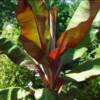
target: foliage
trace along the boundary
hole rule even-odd
[[[1,55],[0,56],[1,60],[0,61],[0,73],[1,71],[0,76],[0,88],[5,88],[15,86],[21,86],[22,87],[27,86],[28,82],[33,81],[34,82],[33,78],[34,74],[35,73],[28,70],[25,68],[17,66],[12,62],[10,61],[8,57],[3,54]],[[37,85],[36,85],[34,86],[39,86]]]
[[[29,74],[27,75],[22,75],[22,77],[26,77],[27,80],[29,76],[31,76],[31,80],[33,80],[38,81],[32,83],[36,85],[34,87],[38,88],[39,86],[36,86],[38,82],[39,81],[40,83],[40,79],[37,78],[36,73],[37,72],[39,73],[42,80],[45,86],[51,89],[47,92],[44,92],[44,94],[49,93],[51,98],[52,97],[54,96],[50,92],[50,90],[54,91],[59,93],[62,86],[64,84],[70,81],[83,81],[92,76],[99,75],[100,57],[99,53],[100,49],[99,32],[99,24],[97,25],[92,25],[91,29],[87,35],[87,37],[86,34],[90,27],[94,18],[97,13],[98,9],[99,11],[99,2],[93,1],[95,2],[81,2],[75,13],[72,18],[69,24],[68,24],[70,17],[71,19],[69,11],[69,10],[73,9],[71,8],[66,3],[64,6],[69,9],[64,9],[62,8],[62,4],[56,4],[56,5],[59,9],[58,8],[57,23],[56,20],[56,12],[55,5],[54,7],[55,2],[51,2],[49,8],[49,9],[46,9],[44,4],[40,0],[36,1],[28,0],[28,2],[23,0],[24,1],[19,1],[19,5],[17,11],[17,19],[21,28],[22,33],[21,33],[20,37],[24,47],[28,53],[24,52],[21,53],[22,50],[19,47],[23,45],[19,45],[17,49],[14,51],[19,50],[19,54],[18,52],[16,56],[17,57],[19,61],[15,60],[14,61],[14,56],[9,56],[15,54],[12,52],[9,53],[9,49],[11,51],[15,50],[11,48],[18,46],[17,45],[15,45],[19,43],[15,40],[12,41],[12,37],[15,35],[11,35],[11,39],[5,39],[5,37],[7,38],[6,34],[8,31],[7,32],[4,26],[3,31],[0,40],[1,45],[0,49],[10,58],[17,64],[22,65],[27,67],[34,72],[34,75]],[[15,26],[18,30],[10,30],[10,34],[13,33],[17,33],[17,37],[14,38],[18,40],[19,34],[19,30],[17,25],[17,27]],[[81,100],[82,94],[87,95],[83,92],[78,89],[77,93],[81,93],[80,95],[76,95],[76,99],[80,98]],[[18,63],[23,61],[27,58],[31,61],[26,64],[26,62],[22,64]],[[60,99],[63,98],[67,98],[64,93],[65,92],[60,92],[62,93]],[[23,82],[22,84],[27,84],[25,79],[25,83],[22,81],[23,79],[18,78],[19,83]],[[28,73],[26,69],[25,70],[21,69],[22,74],[23,72]],[[63,23],[65,25],[61,27],[60,28],[59,23]],[[91,3],[91,9],[87,4],[86,6],[87,3]],[[47,21],[48,15],[50,18],[50,22]],[[76,21],[80,16],[80,22]],[[48,23],[51,23],[50,24],[50,31],[49,33],[49,28]],[[27,7],[26,8],[25,12],[23,12],[24,7]],[[50,16],[47,14],[48,10],[49,10]],[[65,79],[65,75],[67,80],[63,80],[63,76]],[[84,41],[81,40],[85,37],[86,35],[86,37]],[[27,18],[33,19],[31,20],[33,21],[28,20]],[[65,14],[64,16],[65,12],[69,12],[66,15]],[[67,28],[63,33],[63,31],[67,26]],[[83,12],[86,17],[83,17]],[[15,72],[17,73],[16,71],[17,67],[16,66]],[[42,84],[38,84],[41,86],[43,87]],[[29,9],[31,5],[32,9]],[[90,9],[91,12],[90,13],[88,9]],[[93,12],[94,10],[92,9],[95,9],[95,13]],[[56,38],[54,34],[54,32],[56,34]],[[95,3],[98,4],[96,7]],[[42,13],[44,10],[45,14]],[[55,27],[55,25],[57,30],[56,32]],[[18,76],[13,80],[17,79]],[[69,95],[70,93],[70,88],[69,90]],[[20,57],[23,55],[23,58]],[[29,35],[25,34],[28,33]],[[48,3],[49,0],[47,0]],[[40,9],[37,8],[40,7]],[[20,73],[19,76],[21,76]],[[71,94],[73,94],[72,91]],[[71,15],[72,17],[72,12]],[[41,21],[42,18],[42,23]],[[83,29],[84,26],[84,31]],[[35,32],[36,34],[33,33]],[[58,39],[57,41],[55,40]],[[35,69],[32,68],[34,67]],[[75,88],[77,91],[76,87]],[[97,92],[96,95],[98,94]]]
[[[1,21],[0,26],[0,32],[1,30],[1,29],[4,23],[7,22],[14,22],[15,20],[15,13],[16,5],[15,7],[16,3],[16,0],[2,0],[4,1],[0,1],[0,17],[1,15],[0,19],[0,23]]]
[[[29,94],[29,92],[25,91],[25,90],[18,87],[12,87],[14,88],[1,89],[0,92],[0,99],[3,100],[20,100],[25,99],[25,96],[27,98],[26,96],[30,95]],[[30,99],[28,99],[28,100],[29,100]]]

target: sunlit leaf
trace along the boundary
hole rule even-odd
[[[58,42],[59,46],[62,41],[63,41],[63,45],[62,47],[66,46],[66,48],[73,47],[75,47],[78,43],[79,45],[80,40],[81,42],[82,40],[85,36],[85,35],[89,29],[91,25],[93,20],[98,12],[100,7],[99,8],[100,4],[100,1],[93,0],[95,1],[93,2],[90,1],[92,0],[88,0],[86,1],[82,1],[81,3],[75,12],[75,13],[72,18],[65,32],[66,33],[63,33]],[[63,38],[64,40],[62,40]],[[66,37],[63,37],[64,36]]]
[[[42,89],[38,89],[36,90],[34,95],[36,99],[37,100],[55,100],[54,95],[54,93],[46,88]]]
[[[40,54],[45,55],[44,54],[46,51],[46,38],[49,38],[48,23],[48,12],[44,4],[43,0],[21,0],[21,1],[19,0],[16,13],[18,22],[19,22],[21,29],[21,36],[22,34],[21,39],[26,49],[31,56],[35,58],[39,57],[40,56],[42,55]],[[23,38],[24,38],[25,41],[24,41],[23,41],[22,37]],[[28,43],[32,44],[30,45],[28,45]],[[24,42],[26,41],[29,41],[28,42]],[[32,51],[32,52],[29,51],[33,50]],[[43,52],[44,52],[43,54],[41,53]]]
[[[96,59],[91,61],[87,61],[87,62],[81,65],[77,66],[70,71],[72,72],[67,73],[66,76],[73,79],[74,80],[78,82],[82,81],[86,81],[85,80],[94,76],[100,75],[100,57]]]
[[[30,92],[23,89],[19,87],[11,87],[4,89],[0,89],[0,99],[3,100],[13,100],[26,99],[26,98],[30,93]]]
[[[99,46],[95,49],[96,55],[95,53],[95,58],[99,58],[100,56],[100,43]]]
[[[72,48],[76,46],[85,38],[86,34],[88,31],[93,21],[93,20],[98,12],[100,7],[100,1],[96,0],[92,1],[93,0],[85,0],[81,1],[81,2],[79,6],[75,12],[75,13],[72,18],[65,32],[64,31],[58,41],[58,47],[57,49],[53,51],[49,54],[50,58],[55,59],[57,59],[60,53],[65,52],[63,51],[69,48]]]
[[[95,39],[96,41],[96,34],[99,34],[100,20],[100,11],[99,11],[92,24],[91,30],[90,30],[88,34],[86,34],[86,36],[84,40],[85,41],[83,41],[78,45],[74,48],[71,48],[65,52],[64,53],[61,57],[62,63],[66,63],[65,64],[70,62],[71,60],[81,57],[85,56],[83,55],[86,54],[87,48]],[[100,55],[99,56],[99,48],[97,48],[96,52],[98,52],[98,53],[97,55],[94,55],[99,57]]]

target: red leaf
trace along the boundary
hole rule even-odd
[[[69,48],[72,48],[78,45],[85,37],[85,36],[87,33],[93,21],[93,20],[98,12],[100,8],[100,1],[96,0],[92,1],[93,0],[88,0],[86,1],[82,1],[79,6],[75,12],[75,13],[72,18],[65,32],[62,33],[61,36],[57,42],[58,46],[56,49],[52,50],[49,54],[49,58],[53,60],[57,60],[61,53],[65,52],[63,51]]]
[[[45,6],[43,0],[39,0],[33,1],[32,6],[27,2],[29,0],[19,0],[16,13],[17,19],[21,28],[21,40],[27,52],[34,58],[40,62],[40,60],[42,60],[44,55],[47,53],[47,49],[46,38],[48,38],[50,31],[49,33],[48,26],[48,11]],[[38,10],[32,9],[34,7],[41,7]]]

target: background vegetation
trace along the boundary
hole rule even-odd
[[[26,87],[29,82],[32,81],[33,83],[33,87],[37,88],[42,87],[42,84],[40,79],[36,73],[27,69],[27,68],[17,66],[1,51],[0,52],[0,89],[14,86],[25,87]],[[15,43],[19,45],[21,45],[20,40],[19,42],[20,29],[16,20],[15,12],[16,6],[16,0],[4,0],[0,1],[0,35],[9,39]],[[71,82],[65,85],[64,86],[62,92],[63,90],[62,96],[64,92],[66,94],[70,97],[71,93],[73,93],[72,100],[99,100],[100,98],[99,93],[100,95],[100,77],[98,77],[91,80],[87,80],[87,81],[79,83]],[[60,3],[56,1],[56,2],[52,0],[52,1],[49,6],[51,6],[56,5],[58,9],[57,18],[57,38],[59,37],[61,32],[65,29],[77,6],[80,0],[73,0],[70,2],[64,3],[66,2]],[[99,30],[90,32],[91,33],[95,32],[95,33],[95,37],[94,34],[92,39],[93,39],[90,43],[90,44],[87,48],[87,50],[81,58],[80,61],[80,63],[85,61],[88,59],[93,59],[95,55],[93,54],[96,54],[96,56],[100,56],[100,23],[98,22],[91,27],[93,30],[95,26],[99,26],[95,28]],[[65,73],[66,69],[62,69],[62,75]],[[77,91],[76,90],[78,91],[78,95],[74,93]]]

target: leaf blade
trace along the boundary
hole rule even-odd
[[[97,58],[97,59],[90,61],[87,62],[81,65],[76,67],[77,68],[71,69],[73,70],[65,75],[70,78],[71,78],[76,81],[78,82],[85,81],[87,79],[91,78],[91,77],[100,75],[100,58]]]
[[[32,61],[28,56],[22,49],[23,48],[21,48],[17,45],[16,45],[10,41],[5,38],[1,37],[0,38],[0,50],[1,50],[12,60],[15,64],[22,65],[30,63],[32,64],[32,62],[34,65],[34,62],[33,62]]]
[[[58,47],[49,53],[49,58],[54,59],[52,60],[58,59],[58,58],[60,55],[61,54],[67,49],[76,47],[85,37],[93,21],[93,20],[95,17],[100,8],[100,1],[94,0],[96,1],[87,0],[87,1],[85,0],[81,2],[79,6],[75,12],[75,13],[72,18],[68,26],[68,27],[65,32],[63,32],[61,36],[58,40],[57,42],[58,46]]]
[[[27,46],[28,44],[24,42],[22,38],[21,39],[21,40],[25,47],[26,51],[29,51],[28,53],[34,58],[36,59],[39,56],[40,52],[37,51],[40,51],[45,52],[43,54],[47,52],[47,49],[46,38],[49,37],[48,24],[48,12],[46,8],[45,7],[43,0],[36,0],[38,1],[29,0],[25,1],[27,0],[21,0],[23,1],[19,1],[18,4],[17,10],[16,12],[16,16],[18,21],[21,28],[21,37],[25,38],[23,39],[25,40],[26,38],[26,41],[31,42],[32,42],[32,45],[31,46]],[[38,10],[33,8],[36,6],[36,8],[41,7]],[[33,52],[30,52],[30,48],[31,50],[32,48]],[[31,47],[33,44],[34,48],[34,49]],[[37,55],[35,55],[35,54],[36,51],[36,54],[39,54]],[[31,6],[30,4],[31,2]],[[36,3],[33,3],[34,2]]]

